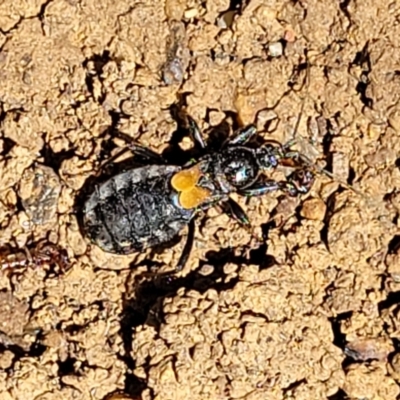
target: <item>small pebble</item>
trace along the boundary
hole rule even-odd
[[[347,344],[344,351],[347,356],[357,361],[366,361],[371,360],[386,361],[389,354],[394,351],[393,343],[390,339],[380,338],[361,338],[353,341]]]
[[[292,43],[296,40],[296,36],[295,32],[291,29],[289,29],[285,31],[284,38],[288,43]]]
[[[162,71],[162,77],[165,84],[169,85],[178,84],[182,83],[183,79],[183,75],[184,73],[183,68],[181,62],[178,58],[175,58],[165,64]]]
[[[184,16],[186,19],[190,19],[196,17],[198,14],[198,10],[196,8],[193,8],[186,10],[184,14]]]
[[[223,45],[223,46],[227,45],[232,41],[233,35],[232,31],[230,30],[223,30],[219,35],[217,39],[219,44]]]
[[[273,42],[275,43],[270,43],[268,47],[270,57],[278,57],[282,56],[283,52],[283,46],[281,42]]]
[[[56,216],[57,207],[61,189],[61,184],[58,176],[52,168],[42,165],[36,165],[36,166],[25,171],[20,184],[19,193],[18,193],[22,201],[22,205],[31,221],[37,225],[43,225],[53,220]]]
[[[311,141],[314,145],[319,144],[320,146],[323,142],[325,135],[327,134],[328,128],[327,120],[321,116],[317,116],[319,117],[310,117],[307,122],[307,127],[311,137]]]
[[[209,113],[208,118],[209,116],[209,121],[210,125],[214,127],[219,125],[226,117],[224,112],[220,111],[212,110]]]
[[[170,24],[170,34],[167,40],[166,50],[167,54],[167,59],[162,69],[162,78],[165,84],[170,85],[177,84],[181,84],[183,80],[185,71],[186,71],[189,61],[190,54],[187,48],[186,31],[185,25],[181,22],[175,21]]]
[[[169,20],[178,21],[180,21],[183,17],[186,6],[186,1],[184,0],[166,0],[165,3],[165,12]]]
[[[310,198],[312,199],[307,199],[303,204],[301,211],[301,216],[308,219],[313,220],[317,220],[321,221],[324,219],[326,211],[326,206],[324,202],[320,199],[318,198]]]
[[[385,127],[379,124],[374,123],[370,123],[367,130],[368,136],[371,139],[378,140],[378,139],[384,132],[386,128],[386,125]]]
[[[0,368],[3,370],[10,368],[12,366],[15,355],[11,351],[5,350],[0,355]]]
[[[334,152],[332,155],[332,170],[333,174],[344,181],[347,181],[349,174],[349,162],[348,158],[346,154],[342,152]]]
[[[238,270],[238,265],[233,263],[228,263],[224,266],[223,270],[226,275],[232,274]]]
[[[213,266],[209,264],[206,264],[202,266],[199,272],[201,275],[205,276],[210,275],[214,272],[214,268]]]

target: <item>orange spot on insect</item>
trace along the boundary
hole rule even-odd
[[[182,207],[186,209],[196,208],[209,198],[211,193],[210,190],[200,187],[193,187],[192,189],[184,191],[179,195],[179,202]]]
[[[174,189],[178,191],[183,192],[193,189],[196,185],[202,175],[202,173],[197,165],[189,169],[182,170],[174,175],[171,180],[171,184]]]

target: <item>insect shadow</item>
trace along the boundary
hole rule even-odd
[[[135,360],[131,357],[132,351],[132,336],[136,327],[144,324],[154,327],[158,333],[164,317],[162,307],[164,300],[176,296],[179,289],[194,290],[203,294],[209,289],[213,289],[220,293],[235,287],[240,279],[237,275],[227,281],[224,268],[229,262],[238,265],[257,265],[262,269],[268,268],[276,263],[275,259],[271,256],[265,257],[265,249],[252,249],[245,257],[246,247],[237,248],[227,247],[216,251],[208,251],[204,260],[200,260],[200,264],[198,269],[190,272],[184,276],[155,275],[152,279],[143,278],[142,274],[136,274],[132,280],[130,276],[126,281],[126,294],[123,303],[123,307],[120,317],[120,335],[123,342],[124,354],[121,358],[132,372],[135,368]],[[146,387],[145,382],[128,372],[125,377],[125,392],[136,397]],[[211,266],[212,272],[205,276],[200,272],[205,265]],[[260,250],[264,256],[260,257]]]

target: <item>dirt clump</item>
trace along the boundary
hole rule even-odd
[[[5,255],[0,256],[0,398],[6,400],[188,399],[369,399],[396,400],[400,395],[400,323],[398,306],[400,289],[400,182],[399,157],[400,151],[399,28],[400,4],[395,1],[331,1],[193,0],[139,1],[51,0],[20,1],[4,0],[0,5],[0,245],[20,250],[45,238],[67,252],[71,263],[66,270],[45,265],[4,273]],[[195,119],[213,144],[242,125],[255,122],[263,139],[284,142],[296,138],[299,149],[320,166],[335,174],[341,183],[320,173],[310,193],[301,199],[291,199],[278,192],[258,198],[235,198],[245,209],[255,229],[251,233],[214,208],[197,221],[197,239],[186,269],[176,276],[145,275],[155,268],[165,272],[177,264],[183,242],[162,252],[150,251],[123,257],[105,253],[87,241],[79,226],[79,213],[87,189],[102,163],[132,139],[168,157],[170,162],[187,159],[194,144],[177,129],[176,104]]]

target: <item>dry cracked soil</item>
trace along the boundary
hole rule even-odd
[[[151,400],[213,400],[400,399],[400,139],[400,2],[393,0],[229,0],[1,0],[0,9],[0,243],[2,247],[0,285],[0,400]],[[278,192],[259,198],[236,198],[246,210],[254,228],[254,235],[214,207],[197,220],[197,241],[185,270],[174,276],[153,273],[171,270],[179,257],[184,240],[167,249],[123,256],[104,253],[82,235],[78,218],[85,187],[99,169],[99,165],[132,139],[176,161],[189,158],[193,142],[178,129],[176,109],[183,110],[197,120],[206,137],[217,140],[239,126],[255,122],[262,138],[285,142],[296,137],[297,146],[316,164],[335,174],[334,180],[321,172],[309,193],[297,200]],[[37,243],[44,240],[69,253],[67,266],[40,255]]]

